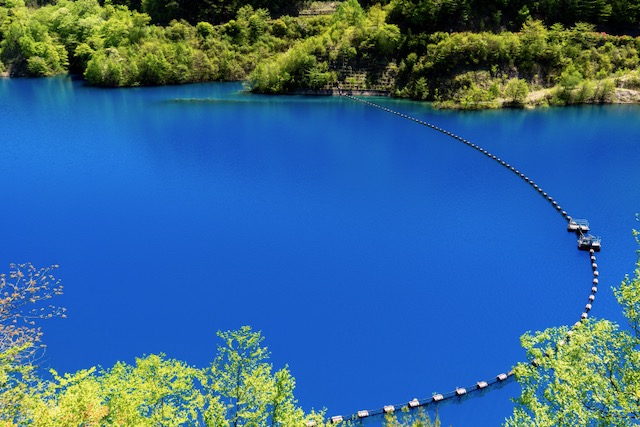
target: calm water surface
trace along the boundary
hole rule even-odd
[[[575,249],[575,237],[565,231],[565,222],[535,191],[504,169],[460,143],[419,125],[345,99],[253,96],[241,93],[238,84],[213,84],[145,89],[99,90],[65,78],[35,80],[0,80],[0,188],[3,199],[0,260],[6,272],[9,263],[30,261],[39,266],[58,263],[66,291],[60,302],[68,308],[69,318],[44,325],[49,350],[44,365],[64,372],[160,352],[203,367],[212,361],[216,344],[215,331],[249,325],[264,332],[276,368],[288,363],[298,381],[297,396],[304,409],[328,407],[329,416],[420,398],[497,375],[525,357],[518,340],[522,332],[576,322],[586,301],[591,279],[588,257]],[[446,128],[480,145],[529,174],[573,216],[589,218],[593,231],[603,237],[603,251],[598,258],[602,286],[592,315],[620,319],[610,288],[634,267],[635,245],[631,233],[640,204],[640,106],[617,106],[469,113],[433,111],[421,104],[379,98],[378,102]],[[481,398],[441,410],[446,426],[496,426],[511,412],[510,398],[519,392],[516,384]]]

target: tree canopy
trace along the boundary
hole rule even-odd
[[[638,259],[634,276],[625,278],[621,285],[614,291],[630,329],[624,329],[614,322],[594,319],[584,320],[576,327],[570,329],[566,327],[553,328],[533,334],[529,333],[521,338],[530,360],[536,360],[534,364],[521,363],[515,369],[516,378],[522,387],[522,394],[516,401],[517,405],[512,416],[506,423],[507,427],[519,427],[534,426],[539,427],[600,426],[637,426],[640,416],[640,252],[638,250]]]
[[[413,33],[447,31],[501,31],[506,30],[517,31],[529,19],[541,20],[548,26],[559,24],[570,27],[582,22],[595,25],[598,30],[619,34],[630,34],[638,35],[640,31],[640,2],[636,0],[546,0],[542,1],[524,0],[520,1],[508,0],[391,0],[391,20],[404,29],[410,29]]]
[[[282,15],[284,6],[264,0],[249,2],[204,1],[193,7],[185,0],[144,0],[139,7],[122,0],[99,4],[97,0],[60,0],[32,9],[22,0],[0,0],[0,72],[15,76],[49,76],[69,72],[82,74],[91,85],[113,87],[175,84],[212,81],[248,81],[251,90],[264,93],[327,92],[340,86],[352,90],[380,90],[395,96],[431,101],[438,107],[464,108],[614,102],[619,95],[640,101],[640,38],[631,36],[640,33],[639,0],[607,0],[560,2],[478,2],[474,0],[401,0],[364,2],[364,6],[356,0],[342,1],[331,15],[311,16]],[[603,33],[617,16],[628,24],[616,26],[622,35]],[[550,10],[568,10],[566,19],[557,18]],[[222,12],[201,12],[209,7],[226,9]]]

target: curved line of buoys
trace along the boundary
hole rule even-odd
[[[558,203],[558,202],[525,174],[502,159],[494,155],[482,147],[438,126],[343,92],[339,90],[338,95],[381,110],[430,128],[461,142],[484,155],[517,176],[529,185],[553,207],[568,223],[568,231],[575,231],[578,235],[578,249],[589,250],[591,267],[593,277],[589,297],[578,321],[574,324],[572,328],[578,327],[592,309],[596,294],[598,290],[599,275],[595,252],[600,250],[600,239],[590,235],[586,236],[583,231],[588,231],[588,225],[573,219]],[[419,408],[427,409],[451,402],[460,402],[470,397],[483,395],[489,391],[500,387],[514,379],[514,372],[510,370],[506,373],[502,373],[488,380],[480,381],[469,387],[458,387],[447,393],[437,393],[426,399],[416,399],[397,405],[386,405],[382,408],[374,410],[361,410],[347,416],[338,415],[331,417],[327,420],[334,424],[346,421],[356,422],[365,420],[371,417],[388,414],[403,410],[411,410]],[[311,421],[307,423],[307,427],[315,427],[315,422]],[[538,367],[539,361],[535,360],[529,363]],[[566,339],[570,339],[573,330],[569,330]],[[563,345],[563,341],[559,341],[558,345]]]

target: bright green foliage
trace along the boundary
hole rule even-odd
[[[640,297],[640,255],[634,277],[625,279],[620,288],[616,289],[615,293],[630,324],[632,331],[621,330],[617,324],[606,320],[587,320],[571,330],[567,328],[553,328],[534,334],[528,333],[521,338],[530,360],[535,360],[538,367],[523,362],[515,368],[516,377],[522,388],[522,395],[516,400],[517,406],[513,415],[506,423],[507,427],[533,426],[537,427],[592,426],[635,426],[640,415],[640,337],[638,333]]]
[[[105,419],[107,425],[122,425],[178,427],[187,424],[194,424],[203,404],[203,398],[196,386],[197,370],[180,361],[171,359],[165,360],[164,355],[152,355],[136,360],[135,367],[119,362],[111,369],[103,373],[97,380],[100,385],[102,402],[109,409]]]
[[[611,102],[615,95],[615,83],[611,75],[627,75],[640,66],[637,41],[630,37],[616,37],[594,32],[587,26],[582,25],[566,30],[559,26],[548,29],[540,22],[528,20],[520,33],[436,33],[406,42],[410,51],[400,63],[395,93],[399,96],[422,99],[436,101],[452,100],[461,107],[459,100],[477,98],[478,95],[470,85],[465,93],[471,93],[471,98],[460,92],[459,78],[470,73],[488,72],[491,81],[484,85],[476,85],[478,89],[485,90],[493,84],[504,87],[516,71],[531,90],[553,87],[558,84],[558,90],[550,101],[557,104],[589,102]]]
[[[420,410],[415,412],[408,412],[406,408],[400,414],[396,413],[391,413],[385,414],[383,425],[385,427],[441,427],[441,422],[437,412],[436,412],[434,420],[432,421],[428,413],[425,411]]]
[[[349,65],[355,67],[360,64],[377,60],[388,61],[390,56],[396,52],[402,40],[399,28],[386,22],[386,11],[376,4],[366,12],[356,0],[349,0],[342,3],[333,15],[330,24],[319,34],[305,39],[295,44],[287,51],[269,60],[260,62],[251,75],[249,81],[251,89],[256,92],[271,93],[327,89],[332,87],[338,80],[339,69]]]
[[[266,362],[269,356],[268,348],[261,346],[264,337],[258,332],[253,332],[250,327],[246,326],[236,331],[219,332],[218,335],[225,344],[218,347],[218,354],[211,367],[204,372],[209,405],[206,417],[208,426],[229,425],[236,427],[245,426],[266,426],[279,427],[303,425],[305,418],[303,411],[299,408],[293,394],[295,382],[287,367],[272,374],[272,365]],[[312,413],[308,417],[318,417]]]
[[[95,368],[61,376],[52,371],[53,380],[48,382],[39,381],[31,385],[29,392],[22,400],[19,411],[14,414],[12,420],[21,425],[26,424],[35,427],[46,427],[103,426],[174,427],[196,424],[205,400],[197,386],[196,377],[199,371],[177,360],[166,360],[163,355],[153,355],[136,360],[135,367],[120,362],[111,369],[97,374]]]
[[[248,2],[207,0],[196,4],[189,1],[146,0],[141,5],[151,16],[118,4],[132,5],[138,1],[116,0],[100,5],[97,0],[60,0],[37,9],[26,8],[23,0],[0,0],[0,71],[15,75],[42,76],[68,72],[82,73],[90,84],[107,87],[175,84],[221,80],[247,80],[251,91],[267,93],[314,92],[342,87],[348,90],[385,90],[397,96],[436,102],[435,106],[476,109],[510,105],[523,106],[530,102],[522,99],[524,85],[507,87],[514,76],[525,80],[530,91],[557,87],[547,96],[535,102],[561,105],[588,102],[613,102],[618,85],[634,91],[633,80],[640,63],[638,39],[595,32],[596,26],[626,20],[620,28],[636,31],[640,16],[640,0],[592,0],[529,2],[462,0],[412,0],[368,1],[369,8],[365,10],[357,0],[342,1],[333,15],[312,17],[270,16],[270,12],[286,10],[283,2],[260,0]],[[574,17],[563,20],[548,20],[547,12],[563,9]],[[450,32],[468,28],[501,32]],[[639,94],[628,91],[620,95],[631,99]],[[505,28],[522,31],[508,33]],[[151,25],[152,20],[165,26]]]
[[[25,398],[18,416],[14,418],[16,424],[37,427],[53,426],[68,427],[83,425],[97,425],[105,417],[107,409],[101,404],[99,393],[100,387],[96,379],[93,375],[95,369],[80,371],[72,375],[68,374],[61,378],[54,373],[55,382],[46,383],[39,381],[32,384],[28,394]]]
[[[628,321],[636,337],[640,337],[640,254],[640,250],[638,250],[638,254],[639,262],[636,263],[636,267],[633,278],[626,276],[620,287],[614,290],[615,295],[619,302],[623,308],[623,314]],[[640,232],[635,230],[634,231],[635,240],[640,244]]]
[[[524,79],[518,79],[514,78],[509,80],[505,88],[504,93],[505,97],[514,105],[523,105],[527,98],[529,91],[527,83]]]
[[[285,427],[303,424],[304,416],[303,411],[297,405],[297,401],[294,397],[295,381],[287,366],[274,374],[274,387],[271,402],[270,426],[275,427]]]
[[[281,16],[287,14],[296,14],[303,2],[302,0],[183,0],[141,0],[141,10],[150,15],[155,23],[165,25],[172,20],[185,20],[193,24],[203,21],[219,24],[227,22],[236,17],[242,8],[248,6],[253,9],[264,9],[275,16]],[[126,2],[122,0],[118,3]]]
[[[216,391],[227,408],[231,424],[235,427],[247,425],[264,425],[268,414],[266,410],[269,398],[273,391],[273,382],[271,376],[271,365],[265,362],[269,355],[267,348],[260,346],[263,339],[260,333],[253,331],[246,326],[237,331],[219,332],[218,336],[222,339],[225,345],[218,347],[218,354],[210,370],[212,388]]]
[[[29,351],[30,344],[23,344],[0,351],[0,426],[4,427],[3,423],[18,417],[26,397],[29,393],[30,388],[33,386],[34,378],[33,374],[34,368],[29,364],[21,363],[21,355]]]
[[[529,0],[514,1],[502,0],[391,0],[391,9],[392,22],[396,23],[404,30],[410,30],[415,33],[422,32],[453,31],[478,31],[491,30],[497,32],[504,29],[517,30],[529,18],[543,20],[547,26],[558,23],[568,27],[580,22],[586,22],[597,26],[601,30],[619,33],[636,29],[640,18],[640,3],[636,0],[547,0],[543,1]]]
[[[217,333],[223,342],[211,367],[204,369],[197,369],[175,359],[168,359],[162,354],[137,358],[134,365],[120,362],[108,370],[88,369],[71,374],[59,375],[53,370],[51,380],[45,381],[34,376],[34,367],[20,362],[15,356],[22,351],[22,347],[13,347],[0,354],[0,426],[65,427],[89,426],[120,427],[176,427],[200,425],[210,427],[268,426],[273,427],[303,426],[308,421],[315,420],[318,427],[324,427],[324,412],[304,413],[294,397],[295,381],[286,367],[272,374],[273,366],[267,362],[269,351],[262,345],[263,337],[246,326],[239,330]]]
[[[286,18],[280,19],[275,29],[267,9],[253,9],[250,5],[238,8],[236,18],[223,25],[215,26],[205,22],[198,23],[195,27],[184,21],[176,21],[174,15],[166,15],[172,18],[165,27],[151,26],[149,15],[108,3],[101,7],[96,0],[59,0],[54,4],[35,9],[26,8],[21,0],[12,0],[11,7],[0,5],[0,60],[11,75],[52,75],[69,71],[83,73],[89,83],[101,86],[129,86],[174,84],[218,80],[237,80],[245,78],[258,62],[284,50],[294,39],[302,36],[300,29],[308,23],[301,19],[296,21]]]
[[[9,69],[12,75],[49,76],[66,72],[66,68],[68,64],[68,54],[66,49],[56,36],[50,33],[47,23],[41,14],[31,13],[21,1],[17,1],[4,13],[0,14],[6,16],[0,24],[0,47],[2,55],[1,59]]]

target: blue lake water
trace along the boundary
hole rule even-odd
[[[65,372],[161,352],[202,367],[211,362],[217,343],[214,332],[249,325],[264,333],[276,368],[288,364],[298,383],[296,395],[304,409],[328,407],[328,416],[426,397],[497,375],[525,357],[518,340],[522,332],[576,322],[587,300],[591,283],[588,255],[576,249],[575,236],[566,232],[566,223],[542,197],[520,179],[465,145],[422,126],[347,99],[255,96],[242,93],[239,83],[117,90],[94,89],[67,78],[34,80],[0,80],[0,193],[3,197],[0,261],[5,272],[10,262],[31,262],[40,267],[57,262],[66,292],[59,302],[68,308],[69,318],[43,324],[49,349],[43,365]],[[442,112],[418,103],[376,98],[377,102],[443,127],[480,145],[527,173],[576,218],[589,218],[594,233],[603,236],[603,250],[598,257],[602,285],[591,315],[621,320],[609,288],[633,270],[636,246],[631,233],[640,204],[640,106],[596,106],[528,111]],[[519,393],[514,384],[483,397],[441,409],[444,424],[456,426],[497,426],[511,412],[510,398]]]

